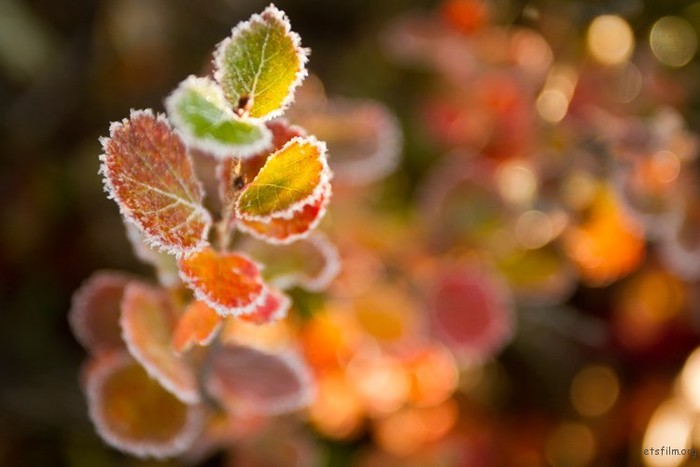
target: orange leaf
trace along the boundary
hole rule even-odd
[[[69,320],[73,333],[81,344],[92,353],[123,347],[119,321],[121,302],[125,287],[131,280],[127,275],[105,271],[94,273],[74,294],[69,315]]]
[[[289,297],[282,292],[276,289],[270,289],[264,301],[250,314],[241,316],[241,319],[257,324],[265,324],[285,318],[291,304]]]
[[[281,216],[279,217],[272,216],[267,222],[253,220],[239,219],[237,226],[241,231],[248,233],[258,238],[274,244],[288,244],[306,236],[316,227],[324,215],[329,201],[331,188],[330,183],[326,183],[324,192],[319,199],[315,200],[311,203],[305,205],[290,218]]]
[[[567,231],[563,237],[565,250],[578,268],[584,282],[593,286],[603,286],[628,274],[639,265],[645,255],[645,245],[641,226],[625,212],[614,195],[610,186],[602,189],[591,209],[591,216],[586,222]]]
[[[206,237],[211,225],[211,216],[202,205],[203,189],[194,172],[192,162],[180,137],[172,131],[166,120],[161,116],[155,116],[149,111],[132,111],[129,120],[113,123],[110,129],[110,137],[101,140],[105,152],[100,158],[102,165],[100,171],[104,177],[105,188],[117,203],[123,216],[134,224],[143,232],[148,243],[172,254],[179,254],[198,249],[207,243]]]
[[[298,409],[309,404],[313,397],[314,389],[309,371],[305,364],[296,354],[290,353],[273,354],[242,346],[230,345],[219,348],[212,355],[210,376],[207,382],[207,388],[229,411],[239,413],[280,414]]]
[[[174,332],[172,346],[177,353],[181,353],[189,349],[193,344],[205,346],[209,344],[214,337],[221,326],[223,318],[205,303],[200,301],[194,301],[186,308],[184,313],[178,322]]]
[[[126,287],[122,304],[122,313],[120,322],[124,339],[131,354],[146,370],[150,376],[159,381],[161,385],[185,403],[196,403],[200,398],[195,374],[185,361],[178,358],[174,353],[171,347],[172,334],[177,318],[177,314],[173,304],[166,292],[137,282],[133,282]]]
[[[209,248],[205,248],[200,251],[179,259],[178,263],[182,279],[194,290],[197,299],[204,302],[222,316],[232,315],[236,316],[250,313],[263,303],[267,294],[267,289],[262,281],[258,265],[244,255],[235,253],[219,253]]]
[[[140,457],[152,456],[160,458],[177,455],[187,450],[201,431],[202,413],[197,407],[184,404],[169,392],[163,389],[157,381],[149,377],[142,367],[124,352],[101,354],[89,364],[84,375],[84,388],[87,396],[90,416],[100,436],[109,444],[121,450]]]

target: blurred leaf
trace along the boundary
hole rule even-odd
[[[329,162],[336,177],[342,182],[350,184],[363,184],[378,180],[386,176],[398,166],[402,143],[402,136],[398,121],[390,111],[378,102],[366,100],[334,99],[328,101],[323,110],[303,113],[295,118],[297,122],[328,145],[330,157]]]
[[[590,217],[580,224],[567,231],[563,237],[566,253],[578,268],[583,280],[588,284],[595,286],[603,286],[628,274],[638,266],[645,256],[644,233],[640,225],[623,210],[611,187],[606,187],[601,189],[591,209]]]
[[[248,238],[240,247],[266,266],[263,272],[265,279],[281,289],[287,289],[298,286],[310,291],[320,291],[326,288],[337,275],[340,268],[340,258],[336,247],[321,233],[316,232],[308,237],[288,245],[271,245],[264,242]]]
[[[128,221],[124,221],[126,232],[136,257],[143,262],[151,265],[155,268],[160,284],[167,288],[172,288],[178,286],[181,282],[178,273],[177,261],[174,256],[162,252],[152,248],[147,245],[143,235],[135,225]]]
[[[98,432],[106,442],[119,449],[140,457],[152,456],[161,458],[180,454],[190,446],[200,431],[201,423],[201,413],[197,407],[184,404],[169,392],[162,388],[156,380],[149,377],[145,370],[125,353],[103,354],[92,360],[86,370],[84,382],[88,400],[90,416]]]
[[[212,394],[231,412],[239,413],[278,414],[292,411],[306,406],[313,397],[314,388],[308,368],[296,354],[287,352],[275,354],[268,353],[246,347],[228,345],[217,349],[212,355],[210,376],[207,385]]]
[[[221,326],[223,318],[213,309],[203,302],[195,300],[187,306],[183,314],[179,319],[175,328],[172,341],[173,349],[178,353],[182,353],[189,349],[193,344],[205,346],[208,345],[216,335]]]
[[[122,315],[120,321],[123,337],[132,356],[143,366],[150,376],[154,378],[165,388],[185,403],[198,403],[200,398],[194,372],[187,362],[177,357],[171,346],[173,332],[177,318],[177,313],[171,300],[166,292],[137,282],[133,282],[126,287],[122,304]]]
[[[90,276],[73,295],[71,307],[68,318],[73,332],[78,341],[89,351],[94,354],[107,350],[117,349],[124,346],[119,325],[121,309],[121,303],[125,288],[132,278],[125,274],[107,271],[99,271]]]
[[[285,318],[291,305],[291,301],[287,295],[276,289],[269,289],[267,296],[265,297],[265,301],[261,304],[250,314],[241,316],[241,319],[257,324],[267,324],[273,321],[277,321]]]
[[[452,350],[462,363],[478,362],[495,354],[510,340],[514,332],[514,318],[511,301],[506,288],[487,272],[473,267],[444,265],[437,278],[428,300],[428,311],[433,331],[436,337]]]

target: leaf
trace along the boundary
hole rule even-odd
[[[165,104],[169,117],[189,146],[205,151],[219,158],[245,158],[257,154],[271,145],[272,135],[266,126],[255,121],[237,116],[230,107],[220,87],[208,78],[190,76],[180,84],[176,90],[166,99]]]
[[[77,339],[90,353],[95,354],[103,351],[116,349],[124,346],[119,325],[119,321],[121,302],[125,287],[132,279],[124,274],[106,271],[95,272],[73,295],[71,307],[68,318],[72,331]]]
[[[151,456],[160,458],[178,455],[188,449],[200,432],[202,421],[202,415],[199,408],[184,404],[170,393],[161,387],[157,381],[149,377],[142,367],[124,352],[102,354],[91,361],[84,375],[84,389],[87,396],[90,416],[100,436],[109,444],[123,451],[139,457]]]
[[[325,214],[328,203],[330,200],[330,192],[331,188],[330,183],[325,183],[326,190],[318,200],[304,206],[290,218],[281,217],[271,217],[268,222],[252,221],[240,218],[237,224],[238,229],[273,244],[289,244],[307,236],[318,224]]]
[[[326,161],[325,152],[325,144],[312,137],[302,138],[297,137],[291,140],[277,152],[270,156],[254,180],[245,188],[237,202],[237,216],[250,221],[267,221],[272,217],[280,217],[291,218],[294,214],[321,197],[326,190],[331,177],[331,173]]]
[[[420,314],[408,292],[400,287],[385,283],[379,282],[366,292],[356,298],[352,303],[353,315],[365,335],[372,338],[382,346],[392,346],[397,347],[421,338],[420,334],[422,322],[418,318]]]
[[[489,273],[471,266],[445,265],[439,273],[428,301],[428,311],[434,335],[448,347],[462,363],[469,364],[480,361],[495,354],[511,339],[515,323],[512,308],[512,303],[506,288]]]
[[[342,182],[355,185],[373,182],[386,176],[394,170],[398,164],[402,143],[402,136],[399,124],[394,115],[382,104],[369,100],[333,99],[328,101],[326,106],[320,111],[306,112],[294,116],[294,120],[328,145],[330,157],[329,163],[335,175]]]
[[[295,89],[307,75],[306,64],[308,51],[300,47],[300,37],[290,30],[290,24],[285,14],[271,4],[259,15],[253,15],[249,21],[241,23],[233,29],[231,35],[220,44],[214,54],[215,69],[215,79],[221,86],[225,95],[233,106],[246,110],[252,118],[270,119],[281,114],[292,101]]]
[[[151,265],[155,268],[158,279],[161,285],[168,288],[174,288],[181,284],[178,272],[177,261],[173,256],[159,251],[152,248],[147,245],[142,234],[134,224],[128,221],[124,222],[128,238],[132,246],[135,256],[143,262]]]
[[[198,249],[207,244],[206,238],[212,222],[210,215],[202,205],[203,189],[193,170],[192,162],[181,139],[173,131],[162,116],[155,117],[151,111],[131,111],[130,119],[113,123],[110,128],[110,137],[100,140],[105,152],[99,159],[103,162],[99,172],[104,176],[105,188],[118,205],[123,216],[138,227],[145,235],[145,239],[149,244],[169,253],[177,255]]]
[[[340,256],[335,246],[330,242],[326,236],[318,232],[314,232],[307,237],[288,245],[273,245],[250,238],[241,244],[241,249],[266,266],[263,272],[266,280],[277,287],[284,290],[297,286],[315,292],[324,290],[338,274],[340,270]]]
[[[210,392],[229,411],[235,413],[252,413],[274,415],[293,411],[308,405],[313,398],[315,390],[309,369],[296,353],[269,353],[243,346],[227,345],[216,350],[211,357],[211,372],[206,384]]]
[[[267,324],[271,322],[280,320],[285,318],[291,305],[291,300],[286,294],[276,289],[270,289],[266,297],[264,302],[259,305],[253,312],[247,315],[243,315],[239,318],[255,324]]]
[[[290,320],[285,318],[277,320],[268,321],[264,326],[246,319],[247,317],[234,318],[227,319],[218,337],[218,341],[223,345],[236,345],[251,348],[268,353],[277,353],[289,349],[295,342],[297,336],[296,331]]]
[[[565,251],[578,269],[584,283],[593,286],[604,286],[634,271],[644,258],[645,252],[644,231],[637,221],[629,215],[620,204],[611,187],[606,186],[601,189],[591,207],[589,218],[579,225],[570,227],[564,234],[563,238]]]
[[[206,303],[222,316],[249,314],[255,310],[264,301],[268,291],[261,278],[259,266],[244,255],[235,253],[219,253],[209,248],[205,248],[200,251],[179,259],[179,263],[181,277],[194,291],[197,299]]]
[[[203,302],[199,301],[193,301],[185,310],[184,314],[180,318],[175,329],[173,336],[172,343],[174,350],[178,353],[182,353],[189,349],[194,344],[203,346],[207,346],[213,339],[221,327],[223,319],[216,311]]]
[[[306,132],[300,127],[290,124],[283,119],[278,119],[266,122],[265,126],[269,129],[272,134],[272,143],[271,148],[264,150],[259,153],[240,161],[241,166],[239,173],[235,169],[239,161],[232,159],[223,159],[217,167],[217,176],[219,180],[219,196],[224,206],[232,205],[237,198],[242,187],[238,186],[237,177],[243,177],[239,180],[244,184],[248,181],[252,181],[257,175],[270,155],[280,149],[289,141],[295,137],[300,137],[305,136]]]
[[[131,355],[143,366],[150,376],[157,380],[163,387],[185,403],[198,403],[200,398],[195,374],[186,361],[179,359],[174,353],[171,347],[172,334],[177,320],[177,314],[169,295],[163,291],[137,282],[133,282],[126,287],[122,304],[121,326],[124,340]]]

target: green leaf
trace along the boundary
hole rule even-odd
[[[243,191],[236,206],[237,216],[248,220],[268,222],[273,218],[292,218],[306,206],[321,198],[328,191],[331,175],[326,159],[326,145],[312,137],[295,137],[279,150],[270,156],[256,177]]]
[[[215,67],[215,78],[223,89],[225,95],[234,107],[242,111],[247,111],[249,116],[266,120],[280,115],[293,99],[295,89],[307,74],[305,66],[308,51],[300,47],[300,37],[290,30],[290,24],[285,14],[271,4],[259,15],[253,15],[249,21],[240,24],[232,30],[232,34],[220,44],[214,55]]]
[[[271,131],[264,125],[255,121],[237,116],[231,108],[219,86],[209,79],[190,76],[180,84],[176,90],[166,99],[165,104],[170,119],[188,145],[221,158],[230,157],[245,158],[256,154],[270,146],[272,139]]]

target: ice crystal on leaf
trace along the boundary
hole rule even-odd
[[[201,183],[197,180],[191,159],[183,142],[173,131],[163,116],[154,116],[151,111],[132,111],[129,120],[113,123],[110,129],[110,137],[101,140],[105,153],[101,158],[102,162],[101,172],[105,178],[105,186],[111,197],[117,202],[124,217],[135,224],[145,235],[148,243],[171,253],[178,254],[199,249],[207,243],[206,236],[211,224],[211,217],[202,204],[204,193]]]
[[[257,348],[247,341],[233,345],[222,336],[227,328],[244,327],[282,329],[293,300],[274,281],[268,285],[261,271],[289,254],[297,262],[294,243],[306,241],[325,213],[331,194],[331,173],[326,160],[325,144],[283,119],[276,119],[293,100],[295,89],[306,75],[307,54],[284,13],[272,5],[235,28],[215,51],[213,78],[189,76],[165,99],[167,118],[150,110],[133,110],[128,118],[111,125],[108,137],[102,139],[101,173],[108,196],[118,205],[137,258],[155,267],[160,285],[119,273],[98,272],[75,293],[69,318],[73,332],[93,356],[82,378],[91,417],[100,435],[108,444],[136,456],[168,457],[185,453],[205,431],[205,420],[227,416],[233,424],[247,414],[268,417],[308,406],[315,391],[310,371],[289,342],[276,344],[274,352]],[[309,283],[317,291],[330,282],[338,268],[331,243],[308,239],[323,264],[311,273],[300,267],[297,284]],[[286,249],[255,262],[232,236],[238,231],[251,234],[271,248],[283,243]],[[217,171],[206,187],[218,189],[219,212],[210,212],[204,207],[205,189],[194,167],[204,161]]]
[[[248,21],[240,24],[232,30],[231,36],[218,45],[215,55],[216,77],[230,103],[240,111],[248,114],[252,117],[266,120],[279,116],[292,101],[295,89],[308,74],[305,67],[308,51],[300,47],[300,37],[290,30],[290,24],[285,14],[271,4],[259,15],[255,15]]]

